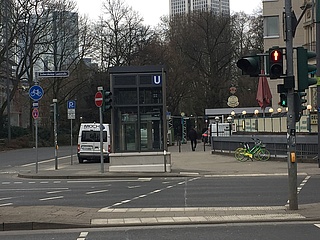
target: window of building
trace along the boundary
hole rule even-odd
[[[264,37],[279,37],[279,16],[267,16],[265,17],[264,18]]]

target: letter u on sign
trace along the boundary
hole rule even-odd
[[[153,83],[156,85],[162,84],[160,83],[162,82],[161,75],[156,75],[154,76],[153,77]]]

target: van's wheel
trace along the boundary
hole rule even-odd
[[[79,157],[78,159],[79,163],[83,163],[84,159]]]

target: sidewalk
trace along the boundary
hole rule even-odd
[[[320,221],[320,203],[299,206],[299,210],[291,211],[284,206],[242,207],[179,208],[108,208],[102,209],[73,207],[51,206],[15,207],[9,206],[1,208],[0,216],[1,230],[8,230],[87,227],[155,225],[172,224],[229,223],[241,222],[290,221]],[[59,169],[54,171],[54,162],[49,162],[39,165],[39,171],[36,175],[34,165],[24,167],[20,169],[19,176],[29,178],[51,178],[55,179],[62,178],[100,178],[155,177],[165,177],[202,176],[206,177],[260,175],[287,175],[287,161],[274,161],[262,162],[256,161],[238,162],[232,155],[224,154],[212,154],[208,145],[204,151],[203,145],[199,144],[195,152],[190,151],[190,144],[183,144],[180,153],[177,146],[169,147],[172,157],[172,173],[120,173],[108,173],[108,164],[105,164],[105,172],[101,174],[100,163],[78,164],[75,157],[73,166],[68,159],[59,160]],[[319,175],[320,171],[316,163],[298,163],[298,174],[305,175]]]
[[[234,158],[233,154],[211,154],[210,146],[206,146],[205,151],[202,144],[198,144],[197,148],[195,152],[191,151],[190,143],[181,145],[181,152],[177,146],[170,146],[168,151],[171,152],[172,164],[172,173],[112,173],[108,172],[108,163],[104,163],[104,173],[101,173],[101,163],[89,163],[79,164],[75,155],[73,158],[73,165],[70,164],[70,158],[58,159],[58,171],[54,167],[54,161],[49,161],[39,164],[39,170],[37,174],[35,171],[35,165],[29,165],[19,169],[19,177],[28,178],[37,178],[42,179],[55,178],[59,179],[63,178],[67,179],[76,178],[110,178],[141,177],[190,176],[198,175],[202,176],[211,175],[233,175],[256,174],[282,174],[287,175],[288,169],[286,159],[278,161],[271,159],[266,162],[255,161],[239,162]],[[311,175],[316,174],[320,174],[320,170],[317,163],[298,163],[298,174],[306,174]]]

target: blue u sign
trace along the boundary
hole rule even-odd
[[[43,89],[39,85],[36,85],[32,86],[29,90],[29,96],[32,100],[37,101],[41,99],[44,93]]]
[[[160,85],[162,82],[161,75],[154,75],[153,78],[153,84],[158,85]]]

